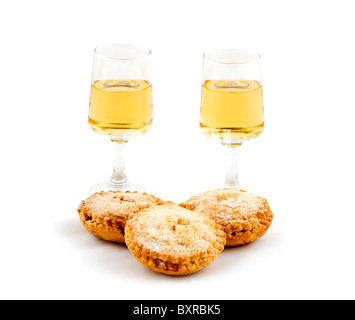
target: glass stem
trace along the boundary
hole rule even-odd
[[[110,180],[110,182],[114,185],[120,186],[125,185],[129,182],[125,173],[124,160],[124,150],[126,142],[114,142],[115,147],[114,166],[112,174]]]
[[[231,145],[227,146],[229,153],[227,164],[227,170],[226,177],[224,185],[225,188],[232,188],[239,189],[240,187],[240,183],[238,175],[238,154],[241,144],[233,144],[235,145]]]

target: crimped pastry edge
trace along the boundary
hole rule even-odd
[[[218,224],[206,214],[202,213],[202,215],[206,216],[213,225],[215,227],[219,240],[216,246],[212,246],[212,245],[205,250],[191,255],[185,255],[180,257],[176,257],[169,254],[165,254],[144,247],[144,245],[135,241],[133,232],[130,223],[131,219],[138,219],[139,214],[144,214],[144,210],[138,214],[138,215],[127,221],[125,232],[125,241],[128,248],[136,259],[143,265],[156,272],[172,275],[188,275],[196,272],[207,266],[216,259],[223,250],[226,243],[226,235],[223,229],[223,227]],[[171,202],[167,202],[172,205],[177,205]]]
[[[103,219],[99,218],[98,221],[90,219],[88,219],[89,208],[84,206],[84,200],[81,204],[77,210],[79,214],[80,220],[82,224],[86,229],[90,233],[94,236],[107,241],[113,242],[120,243],[124,244],[125,242],[124,238],[125,234],[124,230],[126,222],[124,219],[116,219],[113,222],[110,218]]]
[[[218,247],[210,248],[208,250],[194,254],[194,255],[183,258],[177,258],[148,249],[141,244],[132,239],[128,231],[126,231],[125,241],[128,248],[136,259],[143,265],[156,272],[172,275],[186,275],[194,273],[202,269],[214,261],[223,250],[225,245],[220,244]],[[129,229],[129,225],[126,229]]]
[[[226,247],[241,246],[252,242],[262,237],[267,232],[271,225],[273,220],[273,215],[271,210],[268,215],[269,219],[263,220],[263,222],[258,221],[258,225],[249,229],[240,230],[236,225],[237,224],[232,224],[226,227],[224,227],[224,231],[227,236]]]
[[[106,241],[114,242],[122,244],[125,244],[125,226],[127,221],[131,215],[125,219],[117,217],[116,216],[114,220],[109,217],[102,218],[101,214],[93,220],[93,215],[89,207],[85,206],[86,201],[91,197],[101,194],[108,193],[105,191],[99,191],[89,196],[89,197],[82,201],[77,210],[80,219],[83,225],[89,233],[96,237]],[[152,206],[157,206],[165,204],[163,200],[153,195],[145,193],[140,193],[137,191],[107,191],[113,193],[122,194],[140,194],[146,196],[151,196],[161,203],[157,204],[152,204]],[[147,209],[142,209],[143,211]]]
[[[197,200],[199,196],[207,193],[214,192],[228,191],[229,189],[223,188],[225,189],[217,189],[212,191],[208,191],[199,195],[192,196],[188,200],[178,205],[189,210],[206,214],[214,220],[218,224],[221,226],[226,234],[226,242],[225,247],[231,247],[244,245],[252,242],[262,237],[267,232],[271,225],[273,221],[273,213],[268,202],[265,198],[258,196],[265,201],[266,208],[254,214],[260,217],[258,219],[254,218],[256,217],[250,218],[257,221],[256,225],[254,225],[248,221],[243,221],[241,227],[241,222],[237,222],[231,223],[227,225],[221,224],[212,216],[200,210],[195,209],[196,205],[192,202]],[[249,193],[245,190],[237,190],[239,191]]]

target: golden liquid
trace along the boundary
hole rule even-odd
[[[92,129],[98,133],[120,138],[124,137],[126,138],[143,134],[151,127],[152,119],[152,87],[147,81],[139,80],[97,80],[92,84],[91,91],[89,113],[89,124]]]
[[[212,80],[208,80],[203,83],[202,88],[200,126],[203,133],[212,138],[223,140],[222,142],[228,144],[237,144],[256,137],[263,131],[264,125],[262,86],[258,81],[234,81]]]

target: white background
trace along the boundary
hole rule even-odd
[[[34,1],[3,1],[0,10],[0,91],[1,123],[0,212],[1,216],[0,247],[0,298],[5,299],[354,299],[355,276],[354,237],[355,216],[354,201],[354,95],[355,51],[354,42],[355,20],[351,1],[230,1],[226,0],[156,1]],[[76,210],[91,185],[108,179],[113,165],[113,147],[108,139],[93,132],[87,125],[87,118],[93,50],[97,45],[112,42],[138,43],[149,46],[153,53],[154,124],[149,134],[132,140],[127,146],[126,167],[129,178],[165,200],[182,201],[197,193],[221,187],[224,179],[226,154],[220,143],[206,138],[199,130],[199,112],[202,54],[209,49],[230,47],[254,49],[262,54],[266,127],[261,136],[244,144],[240,153],[239,169],[241,182],[247,190],[258,192],[267,198],[275,215],[274,223],[264,237],[247,246],[227,249],[209,266],[196,274],[184,277],[172,277],[155,273],[138,263],[125,246],[105,242],[91,236],[81,225]]]

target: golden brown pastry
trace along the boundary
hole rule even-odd
[[[212,218],[223,227],[227,235],[227,241],[226,246],[237,246],[249,243],[263,236],[269,228],[273,219],[273,214],[266,199],[259,196],[254,195],[243,190],[229,189],[217,189],[219,190],[209,191],[199,195],[191,197],[188,201],[179,205],[187,209],[208,214]]]
[[[225,240],[226,236],[221,227],[208,216],[202,213],[194,212],[183,208],[171,202],[162,205],[153,207],[133,215],[127,222],[125,232],[125,239],[127,246],[137,260],[147,267],[157,272],[173,275],[186,275],[196,272],[210,264],[220,253],[224,248]]]
[[[143,193],[133,192],[109,191],[105,192],[101,191],[92,195],[82,202],[77,210],[79,214],[81,222],[88,231],[95,236],[104,240],[120,243],[124,243],[125,227],[127,221],[131,214],[137,213],[150,207],[163,204],[164,202],[160,199],[154,196]]]

